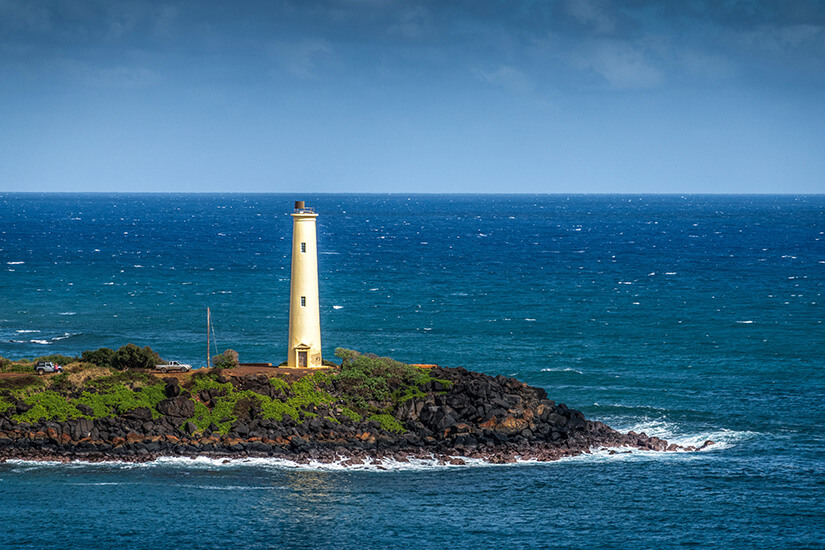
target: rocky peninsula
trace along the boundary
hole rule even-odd
[[[546,391],[503,376],[491,376],[458,368],[420,368],[372,355],[338,349],[343,364],[302,376],[277,374],[233,375],[232,370],[202,369],[190,374],[160,378],[145,370],[114,370],[82,363],[68,367],[66,373],[46,377],[26,376],[0,379],[0,461],[11,459],[102,461],[106,460],[147,461],[163,456],[204,456],[217,458],[274,457],[305,463],[311,461],[357,464],[365,460],[431,458],[461,464],[466,457],[499,463],[528,459],[547,461],[587,453],[600,448],[661,451],[690,450],[644,434],[621,433],[597,421],[587,420],[581,412],[549,399]]]

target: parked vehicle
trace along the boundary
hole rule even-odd
[[[163,373],[171,371],[187,372],[192,369],[191,365],[179,363],[178,361],[170,361],[165,364],[160,364],[155,367],[155,371],[156,370]]]
[[[48,373],[62,373],[63,371],[62,366],[53,364],[52,362],[45,362],[41,361],[36,364],[34,368],[38,375],[42,375]]]

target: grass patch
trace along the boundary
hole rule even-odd
[[[222,394],[212,398],[214,405],[211,409],[205,404],[197,401],[194,415],[190,419],[199,430],[204,430],[213,424],[218,428],[218,433],[226,434],[241,414],[253,407],[260,408],[260,417],[281,422],[287,415],[297,422],[317,415],[306,409],[335,402],[334,397],[321,387],[329,383],[329,375],[325,373],[316,373],[302,378],[290,384],[281,378],[270,378],[270,384],[284,392],[286,399],[276,399],[249,390],[239,391],[230,382],[222,383],[216,381],[217,376],[212,373],[192,378],[192,388],[195,392],[219,389]]]
[[[7,410],[14,406],[13,404],[7,401],[2,397],[0,397],[0,414],[4,413]]]
[[[0,379],[0,390],[7,390],[15,395],[20,395],[41,388],[45,386],[45,380],[41,377],[34,375],[28,375],[30,376],[11,377],[13,378]]]
[[[356,423],[361,422],[362,418],[360,414],[348,407],[344,406],[345,407],[341,407],[341,414]]]
[[[110,386],[105,390],[93,392],[85,391],[76,399],[71,399],[59,392],[49,389],[29,395],[22,400],[33,407],[24,413],[13,415],[12,419],[18,422],[34,422],[46,420],[57,421],[63,421],[74,418],[86,418],[93,419],[117,416],[140,407],[147,407],[156,419],[160,414],[154,409],[160,401],[166,398],[163,382],[142,387],[140,391],[134,391],[124,386]],[[90,407],[93,411],[91,415],[83,414],[77,407],[78,403]]]
[[[373,414],[366,420],[378,422],[385,431],[396,433],[403,433],[406,431],[399,421],[391,415],[386,413],[384,414]]]

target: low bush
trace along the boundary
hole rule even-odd
[[[103,367],[109,367],[113,366],[113,361],[115,354],[115,350],[106,347],[102,347],[95,351],[83,351],[81,355],[81,359],[86,362]]]
[[[161,362],[160,356],[148,346],[141,348],[134,344],[130,343],[119,348],[114,354],[112,358],[112,367],[119,370],[134,369],[151,369]]]
[[[228,349],[212,358],[213,366],[217,368],[227,369],[237,367],[239,364],[239,355],[235,350]]]
[[[362,354],[353,350],[337,348],[335,354],[342,359],[341,372],[333,378],[335,385],[342,394],[362,409],[370,409],[369,400],[386,405],[398,400],[398,394],[431,380],[430,375],[419,368],[411,366],[392,359],[371,354]]]

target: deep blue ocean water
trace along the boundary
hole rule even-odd
[[[0,470],[0,548],[574,548],[613,547],[825,548],[825,196],[204,195],[24,194],[0,194],[0,356],[17,358],[134,344],[150,345],[165,358],[205,364],[205,310],[212,310],[219,350],[236,349],[244,361],[281,362],[286,354],[292,201],[304,199],[318,211],[322,335],[327,358],[340,346],[421,362],[508,375],[545,388],[552,398],[619,429],[642,431],[684,444],[713,439],[719,444],[704,452],[589,456],[541,465],[447,467],[430,465],[342,470],[259,461],[166,460],[146,465],[5,463]]]

